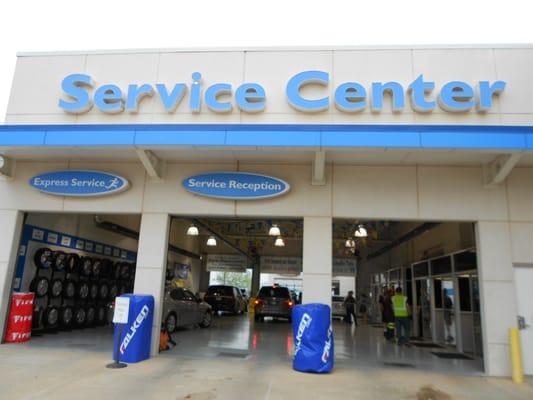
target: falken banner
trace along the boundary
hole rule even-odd
[[[65,170],[45,173],[33,177],[29,180],[29,184],[34,188],[42,192],[53,195],[79,197],[101,196],[115,194],[123,191],[129,188],[129,184],[128,180],[120,176],[111,173],[87,170]]]
[[[286,193],[290,190],[290,185],[281,179],[270,176],[259,174],[243,172],[215,172],[196,175],[187,178],[182,182],[182,186],[189,192],[202,196],[224,199],[239,200],[250,200],[270,198],[280,196]]]

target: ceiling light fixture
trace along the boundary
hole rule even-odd
[[[281,234],[279,227],[275,224],[270,228],[269,233],[269,235],[272,236],[280,236]]]
[[[207,241],[207,246],[213,247],[217,245],[217,242],[215,238],[216,237],[210,236],[208,240]]]
[[[193,224],[188,228],[187,233],[187,235],[192,236],[197,236],[199,235],[199,231],[197,227]]]
[[[278,247],[284,247],[285,245],[285,244],[284,240],[280,237],[278,237],[275,242],[275,246]]]
[[[367,231],[364,227],[363,225],[359,225],[357,229],[354,234],[355,237],[366,237],[368,236]]]
[[[356,244],[354,240],[352,239],[347,239],[345,243],[345,247],[348,248],[355,248],[356,246]]]

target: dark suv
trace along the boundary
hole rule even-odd
[[[294,304],[293,300],[291,298],[288,288],[277,286],[264,286],[259,291],[254,302],[255,321],[263,321],[266,316],[277,318],[283,318],[291,322],[292,318],[292,308]]]
[[[245,302],[239,289],[235,287],[226,285],[215,285],[209,287],[204,297],[204,301],[209,304],[214,312],[228,312],[234,314],[245,312]]]

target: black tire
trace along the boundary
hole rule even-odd
[[[113,275],[114,279],[120,279],[120,273],[122,262],[118,261],[113,264],[112,272],[113,270]]]
[[[93,326],[95,325],[96,315],[96,308],[92,306],[91,306],[87,308],[86,313],[86,325],[89,326]]]
[[[82,307],[77,307],[74,311],[74,318],[73,322],[75,326],[80,327],[84,326],[86,322],[86,310]]]
[[[130,278],[130,265],[126,263],[122,263],[120,269],[120,275],[119,273],[120,279],[129,280]]]
[[[87,298],[89,295],[89,285],[85,282],[80,282],[77,286],[76,293],[77,297],[82,300],[87,299]]]
[[[107,299],[109,296],[110,291],[109,289],[109,285],[106,283],[102,283],[99,288],[99,298],[102,300],[107,300]]]
[[[41,248],[36,251],[36,252],[34,256],[34,262],[37,267],[41,269],[48,269],[52,267],[54,260],[54,253],[51,249],[47,248]]]
[[[99,325],[104,325],[106,321],[106,307],[101,305],[102,306],[98,306],[96,310],[96,323]]]
[[[74,317],[74,311],[72,307],[68,306],[65,306],[60,309],[60,313],[59,317],[60,325],[65,328],[68,328],[72,326]]]
[[[47,308],[45,313],[44,322],[45,326],[50,327],[56,327],[59,321],[59,310],[56,306],[52,306]]]
[[[74,253],[67,254],[66,271],[69,273],[73,273],[78,272],[80,263],[80,258],[78,254]]]
[[[113,300],[118,296],[119,292],[119,288],[117,284],[115,283],[111,283],[109,287],[109,299],[112,300]]]
[[[67,299],[69,299],[73,298],[76,294],[76,287],[75,283],[71,280],[65,280],[63,284],[63,297]]]
[[[175,313],[169,313],[166,318],[165,320],[165,324],[166,330],[170,333],[171,333],[175,332],[177,325],[177,317]]]
[[[66,253],[60,251],[56,251],[54,260],[53,265],[53,269],[56,271],[60,272],[65,270],[67,266],[67,259],[68,257]]]
[[[254,321],[257,322],[261,322],[262,319],[261,318],[259,315],[254,315]]]
[[[33,312],[32,325],[32,329],[38,329],[42,327],[43,326],[44,314],[44,309],[40,307],[36,307]]]
[[[123,285],[120,285],[119,291],[119,295],[121,295],[127,293],[128,289],[126,285],[125,284],[121,284]]]
[[[113,262],[108,259],[103,259],[102,262],[102,271],[101,276],[110,279],[114,279],[114,273]]]
[[[54,298],[61,296],[63,292],[63,281],[59,279],[53,279],[51,283],[49,290],[50,296]]]
[[[103,267],[101,259],[95,259],[94,261],[93,259],[92,271],[92,275],[95,277],[100,277],[102,273],[102,267]]]
[[[198,325],[202,328],[207,328],[211,325],[213,317],[212,313],[210,311],[206,311],[201,322]]]
[[[89,294],[89,298],[92,300],[94,300],[98,298],[99,290],[98,284],[94,283],[90,284]]]
[[[30,286],[30,291],[34,292],[36,297],[43,297],[47,295],[50,287],[50,282],[48,278],[42,277],[36,277],[31,281]]]
[[[80,260],[80,265],[79,269],[81,274],[87,277],[91,276],[93,263],[92,259],[88,257],[82,257]]]

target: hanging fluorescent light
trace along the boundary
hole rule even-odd
[[[354,234],[355,237],[366,237],[368,236],[367,231],[364,227],[363,225],[359,225],[357,229]]]
[[[275,242],[275,246],[280,247],[284,247],[285,245],[285,244],[284,240],[280,237],[278,237]]]
[[[356,245],[354,240],[352,239],[347,239],[345,243],[345,247],[348,248],[355,248]]]
[[[207,241],[207,246],[211,246],[212,247],[217,245],[217,241],[216,241],[215,237],[211,236]]]
[[[269,235],[272,236],[280,236],[281,234],[279,227],[275,224],[270,228],[269,233]]]
[[[197,227],[193,224],[188,228],[187,233],[187,235],[192,236],[197,236],[199,235],[199,231]]]

